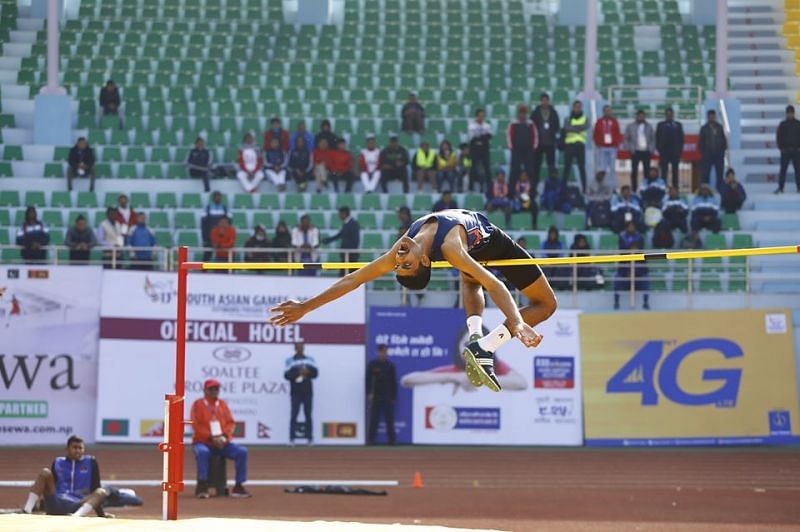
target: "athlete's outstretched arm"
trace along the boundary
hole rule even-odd
[[[456,239],[444,242],[441,249],[443,256],[451,265],[468,275],[486,289],[492,299],[506,317],[505,325],[512,334],[528,347],[536,347],[541,341],[542,337],[523,321],[518,308],[507,287],[490,272],[471,257],[466,250],[461,242]]]
[[[278,326],[284,326],[297,321],[309,312],[345,295],[358,287],[387,273],[393,271],[395,262],[394,257],[394,246],[390,251],[361,268],[347,274],[318,295],[303,302],[299,302],[295,300],[287,300],[269,310],[275,314],[270,319],[271,323]]]

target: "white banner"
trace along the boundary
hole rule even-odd
[[[93,424],[95,419],[98,327],[102,271],[100,267],[2,266],[0,270],[0,445],[51,444],[65,445],[69,435],[76,434],[90,442],[94,440]]]
[[[578,311],[560,310],[545,322],[534,328],[545,337],[536,349],[527,349],[520,342],[513,340],[504,345],[497,354],[496,368],[503,390],[497,394],[485,388],[475,389],[470,386],[454,386],[450,384],[413,386],[413,442],[423,444],[573,445],[582,445],[583,439]],[[498,309],[488,309],[484,315],[484,325],[491,330],[505,319]],[[404,380],[425,382],[425,375],[408,375]],[[442,375],[442,367],[432,371]]]
[[[286,360],[294,355],[294,342],[306,343],[305,354],[315,359],[320,375],[315,381],[312,417],[315,442],[325,444],[355,444],[364,442],[364,376],[365,292],[362,288],[306,316],[301,323],[279,329],[268,324],[269,307],[288,298],[305,299],[319,293],[334,281],[326,278],[191,273],[189,277],[186,376],[186,417],[193,401],[201,397],[203,380],[213,377],[222,383],[220,397],[227,402],[237,423],[236,438],[243,443],[284,444],[289,442],[290,385],[284,378]],[[158,441],[163,438],[163,396],[174,391],[175,356],[176,274],[163,273],[124,272],[106,271],[103,279],[98,408],[96,431],[98,440],[118,442]]]

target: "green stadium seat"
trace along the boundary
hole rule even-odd
[[[406,206],[410,206],[406,194],[389,194],[387,201],[387,209],[395,211],[401,207]]]
[[[72,201],[70,193],[66,191],[53,191],[51,195],[50,204],[51,207],[61,207],[68,208],[72,207]]]
[[[330,197],[326,194],[315,194],[310,197],[310,203],[309,208],[313,210],[331,210]]]
[[[62,178],[66,175],[64,166],[60,163],[45,163],[44,170],[44,177]]]
[[[250,194],[235,194],[234,198],[233,207],[235,209],[253,209],[254,205],[253,196]]]
[[[433,204],[433,199],[431,195],[425,194],[417,194],[413,196],[412,209],[415,211],[424,211],[431,212]]]
[[[199,193],[185,193],[181,196],[181,200],[180,207],[183,209],[199,209],[203,207],[203,202]]]
[[[23,154],[22,147],[20,146],[6,145],[4,151],[3,159],[7,161],[23,161]]]
[[[174,217],[174,225],[175,229],[197,229],[197,223],[196,216],[194,212],[176,211]]]
[[[44,192],[40,191],[28,191],[25,195],[25,200],[24,204],[27,206],[34,206],[40,208],[46,206],[45,196]]]
[[[156,194],[156,200],[155,204],[156,208],[163,209],[171,208],[173,209],[178,206],[177,195],[173,192],[160,192]]]
[[[197,231],[179,231],[177,234],[177,246],[200,247],[200,240]]]
[[[381,199],[379,195],[375,194],[364,194],[361,198],[360,210],[381,210]]]
[[[46,210],[42,212],[42,222],[50,228],[59,228],[63,226],[63,215],[62,211],[58,210]]]
[[[351,193],[339,193],[336,197],[332,206],[333,210],[343,206],[347,206],[354,210],[357,205],[355,195]]]
[[[540,211],[537,217],[537,223],[536,227],[540,230],[547,230],[549,227],[557,225],[555,216],[551,213]]]
[[[96,194],[93,192],[78,192],[76,206],[79,208],[96,208],[98,205]]]
[[[158,229],[164,229],[169,227],[169,222],[167,212],[163,211],[151,211],[147,217],[147,223],[151,228]]]
[[[258,204],[258,208],[264,210],[280,210],[279,201],[279,196],[275,194],[261,194],[259,200]]]
[[[261,225],[267,229],[270,229],[274,227],[274,219],[272,211],[258,211],[254,212],[252,217],[254,226]]]
[[[497,227],[504,229],[506,228],[506,215],[502,212],[497,211],[493,212],[487,213],[487,217],[491,223]]]
[[[306,211],[306,204],[305,197],[301,194],[291,193],[287,193],[284,198],[284,209],[289,210]]]
[[[149,193],[145,192],[132,192],[129,197],[129,205],[135,209],[149,209],[151,205],[150,201],[150,197]]]
[[[377,219],[376,214],[372,212],[359,212],[356,218],[362,230],[374,230],[378,228]]]

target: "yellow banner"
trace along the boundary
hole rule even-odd
[[[786,443],[800,441],[797,388],[790,312],[786,310],[739,310],[669,313],[582,314],[580,320],[585,427],[587,445],[711,445],[745,443]]]

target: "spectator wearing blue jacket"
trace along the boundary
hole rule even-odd
[[[630,221],[634,223],[638,230],[643,230],[643,220],[641,203],[639,198],[633,194],[630,185],[624,185],[620,190],[620,194],[613,197],[611,204],[612,218],[611,229],[616,233],[622,232],[626,224]]]
[[[36,208],[30,205],[25,212],[24,222],[16,233],[16,244],[23,247],[21,255],[25,262],[30,264],[43,263],[47,257],[47,252],[46,247],[50,241],[49,232],[47,228],[38,218]]]
[[[657,167],[651,166],[639,191],[642,202],[642,207],[645,209],[652,206],[660,209],[663,199],[666,195],[667,187],[663,178],[659,175],[659,171]]]
[[[549,226],[547,237],[540,246],[543,251],[543,257],[548,258],[563,257],[564,244],[561,240],[559,230],[554,226]],[[547,278],[554,289],[569,289],[570,281],[571,276],[563,266],[542,266],[542,271]]]
[[[264,160],[265,174],[276,187],[279,193],[285,191],[286,187],[286,175],[287,155],[280,146],[280,142],[278,138],[274,137],[270,139],[268,148],[264,153]]]
[[[298,138],[302,138],[304,142],[304,145],[309,152],[314,145],[314,137],[306,128],[304,121],[299,121],[296,126],[296,130],[290,134],[289,149],[290,152],[295,150]]]
[[[648,269],[644,262],[623,262],[618,264],[614,286],[614,310],[620,309],[620,292],[632,290],[644,292],[643,299],[643,309],[649,310],[649,288]],[[629,221],[625,224],[625,229],[619,236],[619,249],[635,252],[642,249],[644,245],[643,237],[633,222]]]
[[[337,240],[341,240],[341,248],[344,250],[352,250],[360,248],[360,227],[358,221],[351,216],[351,212],[349,206],[341,206],[338,210],[338,214],[342,224],[340,230],[335,234],[327,238],[323,238],[323,243],[327,244]],[[360,254],[347,251],[341,254],[341,258],[342,262],[357,262]],[[347,272],[344,270],[340,270],[340,275],[342,276]]]
[[[733,169],[728,169],[725,176],[725,180],[720,187],[720,200],[722,209],[729,214],[735,213],[741,208],[747,197],[744,187],[737,180]]]
[[[67,440],[66,455],[55,459],[50,467],[41,470],[30,490],[22,510],[26,514],[32,513],[40,498],[44,498],[44,507],[48,515],[70,515],[83,518],[93,512],[102,517],[110,516],[103,511],[103,504],[109,493],[101,487],[99,467],[94,457],[86,454],[84,440],[74,435]]]
[[[152,270],[153,248],[156,244],[156,239],[150,230],[146,225],[146,218],[144,213],[137,213],[136,224],[128,236],[128,245],[134,249],[132,253],[134,262],[131,266],[132,269],[147,270]]]
[[[704,228],[711,230],[715,233],[719,232],[721,225],[719,214],[719,199],[714,196],[709,184],[703,183],[692,201],[691,210],[691,219],[690,223],[692,231],[697,232]]]
[[[308,181],[312,178],[313,163],[310,148],[311,144],[306,143],[305,137],[300,136],[292,141],[292,149],[289,155],[287,165],[287,170],[289,174],[287,179],[292,179],[296,182],[299,193],[306,191]]]
[[[663,199],[661,208],[663,219],[669,224],[669,230],[680,229],[684,234],[688,232],[688,219],[689,207],[686,201],[680,197],[676,187],[670,186],[668,190],[667,196]]]

